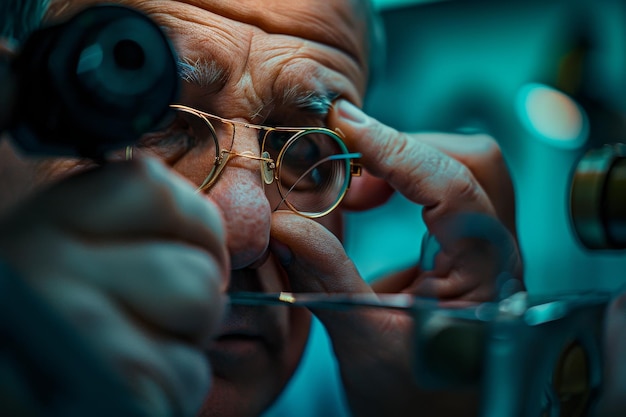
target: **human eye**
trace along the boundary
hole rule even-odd
[[[335,156],[342,153],[342,148],[332,136],[321,132],[307,132],[290,141],[283,152],[280,162],[280,182],[287,188],[293,191],[308,192],[318,192],[329,187],[334,189],[336,180],[341,178],[343,174],[336,175],[345,170],[344,163],[340,159],[336,159]]]
[[[264,150],[268,151],[273,158],[276,158],[289,139],[293,136],[293,132],[290,132],[274,130],[268,132],[264,130],[259,131],[259,141],[264,144]]]
[[[162,128],[156,131],[143,135],[136,146],[139,151],[160,159],[170,166],[174,165],[188,154],[193,152],[202,145],[202,138],[200,134],[201,126],[201,121],[195,120],[199,117],[180,111],[176,111],[169,122]]]
[[[202,116],[190,111],[177,109],[170,122],[162,128],[149,133],[143,136],[137,145],[137,149],[160,159],[172,166],[188,158],[211,155],[215,156],[217,144],[216,132],[209,120]]]
[[[304,167],[311,167],[320,160],[321,150],[319,141],[313,139],[310,134],[296,140],[289,146],[288,150],[283,157],[283,165],[292,169],[298,170]]]

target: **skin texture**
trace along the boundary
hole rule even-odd
[[[478,302],[496,296],[496,274],[502,267],[513,276],[521,278],[521,262],[515,241],[513,191],[506,167],[493,138],[471,137],[473,146],[468,146],[468,136],[407,135],[388,128],[360,112],[367,78],[367,45],[362,3],[355,1],[296,1],[129,0],[120,2],[143,10],[166,29],[180,56],[188,62],[212,63],[225,75],[206,85],[184,84],[181,103],[242,122],[276,125],[324,125],[343,132],[349,149],[363,153],[362,162],[368,174],[354,181],[344,207],[358,210],[380,205],[395,189],[424,207],[424,220],[443,246],[432,272],[414,268],[376,283],[378,290],[439,297],[446,302]],[[259,174],[259,164],[246,158],[234,158],[213,188],[189,199],[209,201],[211,218],[200,234],[214,235],[213,220],[222,225],[224,258],[211,237],[207,251],[217,265],[209,275],[219,277],[223,267],[230,268],[229,278],[215,278],[231,291],[374,292],[363,280],[341,246],[341,209],[316,222],[286,211],[271,212]],[[296,368],[308,335],[310,312],[298,308],[234,306],[229,309],[214,336],[202,346],[213,367],[212,388],[199,413],[204,416],[256,416],[276,398]],[[357,415],[413,415],[430,410],[437,415],[457,412],[456,407],[461,404],[465,413],[474,402],[473,392],[449,394],[441,401],[438,393],[421,394],[411,376],[411,318],[393,312],[360,310],[349,312],[314,311],[329,330],[352,411]],[[192,315],[173,313],[184,305],[175,303],[166,318],[149,309],[151,298],[137,290],[145,284],[120,280],[121,289],[113,291],[95,273],[91,290],[147,308],[135,331],[142,334],[145,322],[169,332],[194,332]],[[44,183],[57,180],[85,168],[75,161],[27,161],[7,147],[1,157],[14,163],[13,178],[23,178],[20,188],[24,194]],[[494,260],[493,248],[465,236],[448,236],[451,215],[473,213],[496,220],[509,251]],[[337,99],[327,115],[310,114],[286,99],[292,90],[333,95]],[[97,169],[107,185],[91,189],[86,178],[77,193],[89,188],[99,199],[101,216],[107,216],[123,196],[108,201],[105,196],[116,195],[122,179]],[[196,185],[206,174],[206,162],[201,155],[190,152],[168,165]],[[96,0],[53,1],[47,20],[62,20]],[[253,130],[238,129],[233,150],[259,154],[258,138]],[[162,392],[190,407],[198,400],[161,383]],[[143,209],[104,218],[106,226],[144,216]],[[78,268],[73,276],[91,275],[94,271],[80,269],[81,260],[69,252],[72,262],[59,268]],[[109,350],[104,335],[89,335],[115,363],[117,356]],[[146,211],[163,209],[155,194],[145,200]],[[62,207],[70,213],[83,209],[76,197]],[[130,172],[148,183],[147,192],[159,183],[152,176]],[[120,231],[128,241],[134,241],[137,230],[132,228]],[[109,237],[108,230],[95,229],[89,236]],[[220,316],[215,311],[202,311],[197,317]],[[176,287],[180,281],[167,279],[167,268],[162,280]],[[186,256],[175,244],[166,250]],[[154,292],[171,289],[152,283]],[[117,323],[121,329],[131,318],[123,317]],[[189,214],[178,213],[183,226]],[[105,259],[125,265],[128,259]],[[146,254],[147,265],[158,260]],[[54,305],[59,294],[48,294]],[[167,238],[177,237],[178,232],[168,231]],[[195,240],[185,237],[183,241],[196,246]],[[91,225],[79,223],[80,233]],[[158,258],[161,249],[155,247],[153,255]],[[37,281],[39,274],[34,270],[31,280]],[[176,205],[168,205],[163,210],[176,210]],[[56,201],[71,197],[62,193]],[[166,192],[177,193],[178,185]],[[92,256],[106,256],[95,250]],[[146,216],[148,222],[159,219]]]
[[[343,96],[356,103],[360,103],[366,81],[364,27],[360,12],[354,13],[350,4],[341,2],[328,2],[321,11],[319,2],[301,2],[290,9],[279,3],[263,5],[264,13],[259,13],[259,4],[252,2],[199,2],[160,1],[124,1],[121,3],[141,9],[166,28],[180,56],[189,62],[214,62],[228,76],[216,85],[185,84],[180,101],[193,107],[239,121],[285,125],[323,125],[326,116],[292,109],[292,103],[283,99],[286,91],[296,88],[303,94],[312,91]],[[213,384],[203,412],[209,415],[255,415],[268,406],[280,392],[296,368],[308,336],[310,313],[304,310],[279,307],[237,307],[229,309],[214,341],[205,345],[205,352],[213,367]],[[264,291],[290,290],[289,280],[269,252],[271,211],[259,175],[258,164],[242,158],[232,160],[216,184],[205,196],[218,207],[223,220],[231,270],[229,290]],[[80,162],[60,161],[30,163],[14,158],[25,165],[23,172],[36,172],[34,181],[24,184],[24,188],[63,177],[83,167]],[[190,155],[171,164],[175,170],[196,184],[206,175],[206,162],[199,155]],[[87,1],[53,2],[47,21],[62,20],[94,2]],[[238,129],[234,151],[260,153],[257,132]],[[339,235],[341,231],[341,216],[338,211],[320,221]],[[310,27],[318,27],[317,32],[310,32]],[[321,12],[329,17],[321,20]]]
[[[0,223],[0,252],[3,258],[36,293],[58,312],[77,333],[128,386],[138,404],[151,415],[166,415],[171,411],[187,414],[193,413],[209,388],[210,374],[201,347],[206,345],[220,320],[225,300],[222,295],[228,279],[228,256],[224,248],[225,235],[219,210],[211,203],[198,197],[189,185],[156,161],[145,160],[122,164],[113,164],[76,176],[28,197],[15,211],[9,210]]]

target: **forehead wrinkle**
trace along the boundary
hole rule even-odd
[[[365,42],[367,30],[364,9],[361,1],[355,0],[329,1],[309,0],[294,0],[290,1],[278,0],[266,0],[262,2],[258,0],[239,0],[235,1],[213,0],[178,0],[179,2],[189,4],[211,11],[229,19],[255,26],[269,34],[283,34],[306,39],[323,44],[341,51],[352,59],[362,68],[366,68],[367,54]]]
[[[364,80],[362,69],[351,59],[346,59],[345,55],[331,47],[306,40],[291,38],[290,48],[286,48],[281,76],[287,77],[288,82],[293,84],[295,79],[299,82],[308,83],[310,91],[317,90],[311,86],[315,84],[328,84],[321,90],[332,90],[338,94],[341,90],[341,86],[350,84],[348,80],[355,82],[360,91],[365,87],[355,80]],[[306,72],[306,77],[301,76]],[[298,47],[294,47],[296,41]]]
[[[287,108],[295,107],[303,111],[316,115],[326,115],[330,110],[333,101],[341,96],[357,104],[361,102],[358,87],[353,84],[349,69],[344,66],[338,65],[330,66],[325,63],[332,60],[332,55],[320,54],[314,56],[309,53],[301,53],[302,49],[281,63],[281,67],[272,85],[273,96],[277,98],[279,104]]]
[[[234,53],[240,54],[248,51],[250,32],[246,33],[243,27],[213,14],[202,10],[194,11],[186,10],[182,11],[177,7],[165,11],[163,7],[152,6],[158,10],[152,13],[150,8],[141,8],[152,18],[161,25],[166,33],[178,48],[181,55],[196,59],[198,55],[203,57],[216,55],[225,58],[230,56]]]

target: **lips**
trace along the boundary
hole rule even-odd
[[[250,335],[233,333],[223,335],[217,338],[209,350],[209,354],[213,356],[222,358],[222,360],[229,359],[228,362],[238,361],[243,363],[251,361],[258,361],[269,354],[266,343],[263,337]]]
[[[221,370],[229,373],[245,367],[259,366],[272,360],[283,347],[289,321],[288,317],[289,313],[286,307],[278,306],[255,306],[231,305],[221,324],[220,328],[207,351],[215,372]],[[260,292],[274,290],[274,286],[282,286],[279,273],[270,260],[264,266],[231,271],[229,292],[244,291],[256,291]],[[267,287],[272,283],[272,287]]]
[[[265,343],[269,343],[268,339],[271,335],[268,323],[264,321],[264,317],[268,315],[259,308],[244,306],[231,306],[222,324],[215,340],[217,342],[235,340],[247,340],[260,341]]]
[[[247,374],[254,373],[253,369],[264,369],[270,366],[280,339],[278,333],[264,309],[253,307],[233,306],[228,313],[219,332],[208,348],[207,353],[215,375],[228,379],[243,377]]]

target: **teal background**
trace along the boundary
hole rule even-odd
[[[590,251],[581,246],[570,223],[569,194],[573,170],[584,151],[614,139],[607,137],[590,137],[586,131],[566,145],[549,139],[528,127],[527,116],[519,107],[520,96],[532,85],[556,86],[559,66],[581,36],[591,39],[593,44],[585,65],[585,89],[600,103],[613,111],[626,115],[626,6],[624,1],[537,0],[503,2],[493,1],[449,1],[429,2],[413,7],[396,7],[395,2],[381,3],[386,36],[386,58],[382,71],[370,92],[365,106],[368,113],[389,125],[403,131],[440,131],[451,132],[475,129],[489,133],[499,142],[512,174],[517,196],[518,234],[525,265],[525,278],[529,291],[542,294],[593,289],[619,289],[626,281],[626,257],[623,251]],[[420,238],[419,209],[399,196],[388,205],[372,213],[359,213],[350,217],[346,245],[366,276],[377,275],[386,269],[396,269],[417,258]],[[626,140],[622,131],[616,137]]]
[[[597,122],[587,117],[585,108],[579,106],[584,123],[579,135],[568,142],[560,142],[530,128],[529,115],[520,104],[527,92],[539,86],[549,89],[558,86],[558,69],[565,56],[575,48],[578,37],[584,35],[593,40],[593,47],[585,62],[585,92],[607,108],[626,115],[626,7],[623,1],[546,0],[504,1],[427,1],[379,0],[374,2],[381,11],[385,30],[384,59],[366,101],[366,112],[398,130],[461,132],[477,130],[489,133],[498,140],[510,169],[516,190],[519,240],[525,266],[525,279],[529,292],[539,294],[594,290],[619,290],[626,282],[626,254],[622,251],[594,251],[586,249],[580,244],[571,224],[568,201],[573,170],[585,151],[613,139],[590,136],[590,126]],[[396,194],[386,205],[367,212],[349,214],[347,221],[345,246],[364,278],[369,280],[416,262],[420,253],[420,243],[425,229],[421,219],[421,208]],[[293,382],[278,403],[266,416],[348,416],[332,350],[323,327],[315,320],[305,358]],[[547,109],[546,117],[559,118]]]

